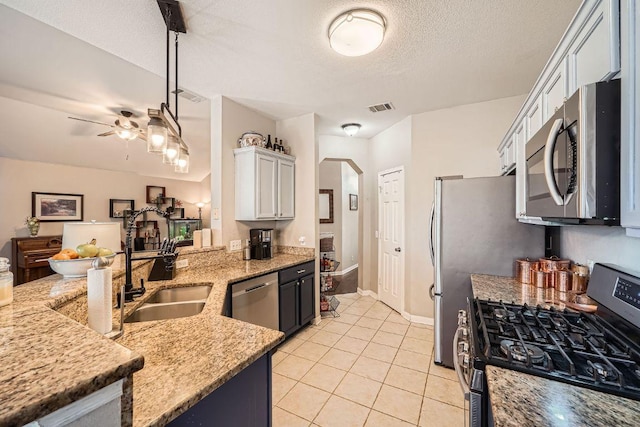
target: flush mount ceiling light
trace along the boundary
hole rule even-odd
[[[359,130],[361,127],[361,125],[357,123],[350,123],[342,125],[342,128],[347,135],[351,137],[355,135]]]
[[[385,20],[379,13],[366,9],[355,9],[346,12],[337,17],[331,24],[329,28],[329,34],[330,45],[337,53],[347,56],[359,56],[367,54],[376,49],[383,41],[385,29]]]

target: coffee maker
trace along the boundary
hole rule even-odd
[[[257,260],[272,258],[272,233],[273,229],[250,229],[250,243],[251,259],[259,259]]]

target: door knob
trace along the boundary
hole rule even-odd
[[[401,248],[400,247],[396,247],[398,248],[395,248],[396,253],[397,252],[401,252]]]

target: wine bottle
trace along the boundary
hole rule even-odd
[[[272,149],[271,137],[269,133],[267,140],[266,147],[266,149]],[[277,139],[276,140],[277,142]]]
[[[275,141],[275,142],[273,146],[273,150],[276,151],[277,151],[278,143],[278,139],[276,136]]]

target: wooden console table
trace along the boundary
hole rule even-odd
[[[11,263],[14,276],[14,286],[50,275],[56,273],[49,266],[48,258],[56,254],[61,250],[62,242],[62,234],[55,236],[21,237],[12,238],[12,258]]]

